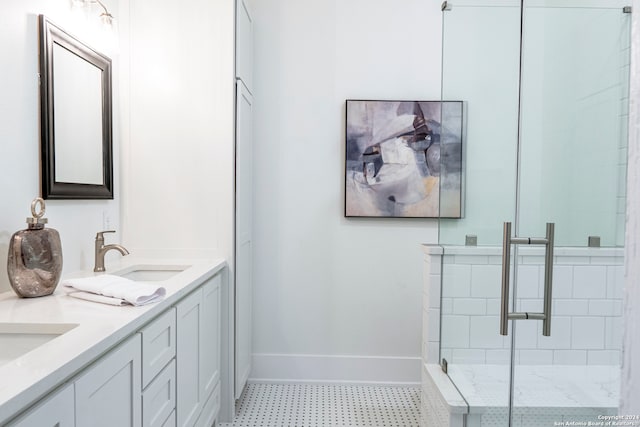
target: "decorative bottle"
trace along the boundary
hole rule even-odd
[[[48,220],[43,217],[45,210],[45,201],[41,198],[35,198],[31,204],[32,217],[27,219],[28,228],[17,232],[12,236],[9,247],[7,270],[11,286],[18,296],[27,298],[49,295],[53,293],[60,279],[63,259],[59,233],[54,229],[44,227]]]

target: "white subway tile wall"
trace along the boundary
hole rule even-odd
[[[448,286],[442,286],[442,297],[471,297],[471,265],[446,264],[442,275],[443,279],[443,283],[447,283]]]
[[[588,266],[574,266],[573,298],[606,298],[606,267],[601,265],[590,265]]]
[[[452,311],[458,314],[477,315],[483,315],[487,314],[486,310],[487,304],[486,299],[472,298],[456,298],[451,300],[453,305]]]
[[[557,350],[553,352],[553,364],[564,365],[583,365],[587,364],[587,350]]]
[[[469,326],[471,320],[471,316],[465,315],[446,315],[448,316],[443,316],[441,334],[441,343],[444,348],[470,348],[469,337],[470,337]]]
[[[528,365],[548,365],[553,364],[553,351],[549,350],[518,350],[519,356],[519,362],[517,363]]]
[[[485,354],[486,354],[486,358],[485,363],[490,364],[508,364],[510,357],[510,350],[487,350]]]
[[[610,248],[560,248],[556,253],[553,280],[553,306],[552,337],[544,337],[541,333],[541,321],[521,321],[517,323],[515,359],[521,364],[620,364],[622,337],[623,258],[622,251]],[[470,248],[437,255],[426,253],[425,260],[431,267],[425,277],[425,317],[429,318],[425,323],[425,353],[429,363],[438,363],[438,354],[453,363],[483,363],[498,364],[509,363],[511,339],[499,335],[501,258],[479,246],[476,253]],[[536,253],[519,256],[516,310],[536,312],[542,311],[544,260]],[[433,316],[442,314],[437,321]]]
[[[441,301],[441,308],[442,314],[452,314],[453,310],[453,298],[442,298]],[[489,304],[490,300],[486,300],[485,306],[486,308]]]
[[[498,327],[499,323],[499,316],[470,316],[469,323],[470,323],[469,334],[469,347],[479,349],[490,349],[505,348],[507,337],[500,335]]]
[[[619,364],[621,353],[619,350],[591,350],[587,352],[587,364],[592,365],[612,365]]]
[[[542,336],[542,328],[540,322],[538,322],[537,332],[538,342],[538,348],[542,348],[558,350],[563,349],[571,349],[572,319],[570,316],[554,316],[552,319],[552,334],[548,337]]]
[[[629,80],[631,55],[628,53],[631,49],[631,37],[620,37],[623,41],[621,44],[622,54],[619,56],[622,60],[621,69],[622,75],[627,77],[620,80],[623,84],[622,90],[620,118],[620,126],[621,134],[619,138],[618,175],[618,182],[622,182],[617,190],[616,240],[615,241],[616,245],[623,246],[625,242],[624,240],[626,217],[626,185],[629,131],[628,132],[629,112]]]
[[[471,265],[471,296],[475,298],[499,298],[500,294],[501,266],[499,265]]]
[[[518,349],[538,349],[538,335],[539,331],[538,324],[540,322],[519,322],[516,326],[516,336],[515,347]]]
[[[573,266],[561,265],[555,265],[553,269],[553,299],[572,298],[573,288]]]
[[[453,356],[449,361],[453,363],[478,364],[484,364],[486,359],[486,354],[483,350],[473,349],[453,349]]]
[[[442,262],[443,260],[441,255],[434,253],[425,256],[424,277],[428,279],[424,286],[423,313],[423,361],[426,363],[439,363],[440,344],[441,316],[440,310],[442,297],[441,296],[441,282]],[[450,306],[452,303],[451,298],[450,300]]]
[[[518,280],[517,295],[518,298],[537,298],[540,296],[541,280],[540,270],[538,266],[534,265],[519,265],[517,271],[517,282]],[[492,283],[495,287],[495,282]]]
[[[563,316],[583,316],[589,314],[590,300],[567,299],[556,299],[554,296],[553,306],[552,310],[553,310],[554,315]]]
[[[623,327],[622,316],[613,316],[605,318],[605,341],[606,349],[615,350],[620,350],[622,347],[623,335],[622,337]]]
[[[576,349],[605,349],[605,318],[601,317],[579,317],[577,316],[572,318],[571,339],[571,348]]]
[[[612,267],[607,267],[607,298],[610,299],[620,300],[623,298],[624,280],[624,270],[622,266],[618,266]]]

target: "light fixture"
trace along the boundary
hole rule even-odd
[[[101,0],[72,0],[72,8],[81,8],[90,7],[94,4],[99,5],[104,11],[99,15],[103,26],[109,29],[113,27],[114,17],[110,13],[104,4]]]

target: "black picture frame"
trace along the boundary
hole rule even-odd
[[[41,151],[41,194],[43,199],[114,199],[113,182],[112,80],[112,66],[111,59],[88,46],[56,25],[43,15],[39,15],[39,55],[40,77],[40,129]],[[75,182],[61,182],[56,180],[55,121],[56,117],[54,109],[55,84],[54,67],[54,45],[61,47],[101,70],[101,87],[102,133],[102,184]]]

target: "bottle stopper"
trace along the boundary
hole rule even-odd
[[[39,197],[33,200],[31,204],[31,212],[32,216],[25,219],[30,228],[43,228],[45,223],[49,222],[47,218],[43,218],[46,210],[46,206],[44,200]]]

